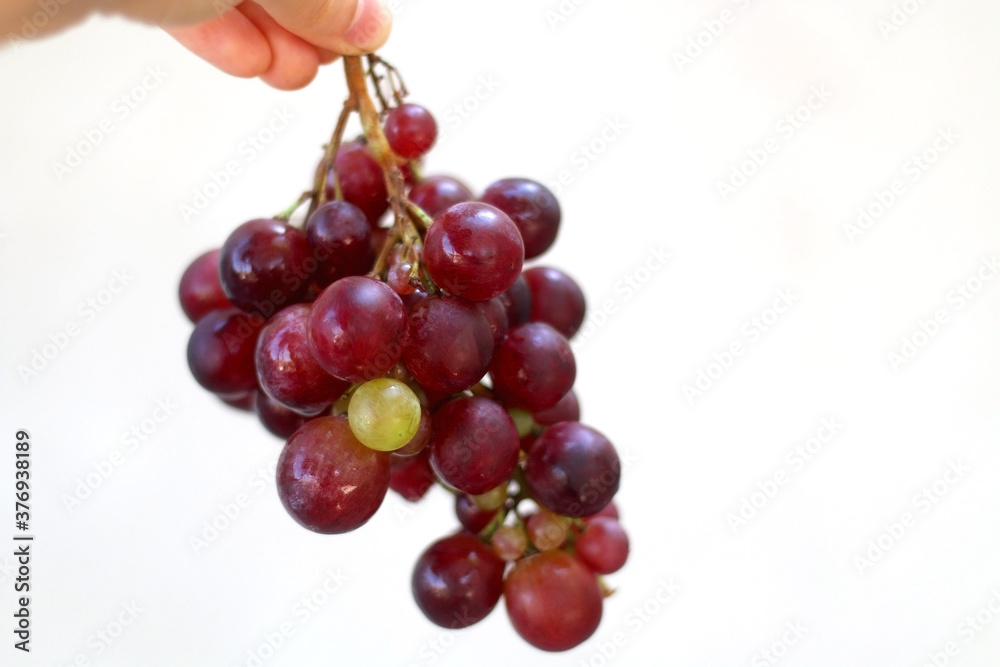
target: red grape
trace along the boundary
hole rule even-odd
[[[469,495],[462,493],[456,494],[455,505],[455,511],[456,515],[463,527],[473,533],[479,533],[497,516],[497,510],[485,510],[479,507]]]
[[[572,389],[561,398],[557,404],[548,409],[538,411],[533,414],[534,421],[538,424],[545,426],[564,421],[579,421],[580,417],[580,409],[578,400],[575,391]]]
[[[582,517],[594,514],[609,503],[619,488],[621,464],[613,445],[598,431],[577,422],[561,422],[547,428],[533,445],[525,463],[525,478],[534,498],[541,504],[556,513],[572,517]]]
[[[568,339],[578,331],[584,320],[586,308],[582,291],[575,281],[562,271],[547,267],[534,267],[522,273],[531,291],[531,321],[545,322],[551,325]]]
[[[317,361],[326,371],[339,378],[353,382],[361,382],[384,375],[400,358],[407,328],[406,312],[401,299],[384,283],[369,277],[351,276],[339,280],[325,289],[313,304],[308,326],[310,348]]]
[[[403,350],[403,361],[410,374],[427,390],[446,393],[457,393],[469,388],[486,374],[493,354],[493,337],[487,317],[472,302],[452,297],[433,297],[422,300],[413,307],[409,316],[409,338]]]
[[[417,561],[412,575],[412,591],[417,604],[428,619],[440,626],[452,629],[467,627],[485,618],[495,607],[504,589],[503,577],[504,563],[482,542],[474,536],[460,533],[439,540],[427,548]]]
[[[552,192],[542,184],[523,178],[507,178],[498,181],[487,187],[480,200],[498,208],[506,213],[516,225],[521,234],[524,245],[524,256],[526,260],[539,256],[553,244],[557,235],[561,218],[561,212],[558,201]]]
[[[608,517],[598,517],[587,521],[583,530],[576,539],[575,548],[578,558],[593,571],[600,574],[608,574],[619,570],[626,562],[629,550],[629,545],[627,535],[621,525],[616,519]]]
[[[575,359],[568,343],[562,335],[546,323],[532,322],[512,328],[506,340],[495,351],[490,369],[496,393],[509,405],[531,411],[537,411],[552,408],[572,388],[576,373]]]
[[[237,394],[255,390],[257,386],[257,377],[254,361],[254,352],[259,331],[264,322],[262,318],[231,308],[226,310],[212,311],[200,319],[190,337],[187,349],[187,360],[193,376],[205,389],[220,394]]]
[[[258,313],[266,318],[285,306],[302,301],[309,289],[317,263],[311,255],[308,243],[302,231],[280,221],[271,219],[256,219],[242,224],[231,233],[221,248],[219,262],[220,281],[225,294],[234,305],[248,312]]]
[[[435,482],[435,477],[429,462],[429,450],[425,449],[413,456],[401,456],[395,453],[390,453],[390,476],[389,487],[394,491],[410,502],[418,502]]]
[[[328,201],[314,211],[306,222],[305,233],[314,258],[318,265],[315,275],[315,282],[322,288],[345,276],[364,274],[371,270],[376,255],[372,245],[372,230],[363,212],[357,207],[345,201]]]
[[[473,194],[469,188],[460,181],[452,177],[439,175],[428,177],[413,186],[409,194],[410,201],[422,209],[428,215],[433,217],[455,204],[473,200]]]
[[[296,430],[312,418],[297,413],[285,405],[272,398],[262,391],[258,391],[254,403],[254,408],[260,421],[269,432],[286,441]]]
[[[219,278],[219,260],[220,250],[216,249],[202,254],[189,265],[183,274],[179,286],[179,298],[183,311],[192,322],[197,322],[201,317],[214,310],[222,310],[233,306],[224,293]]]
[[[384,176],[378,163],[368,146],[360,141],[346,142],[339,147],[335,160],[335,167],[344,200],[353,204],[363,211],[370,225],[374,228],[388,207],[388,194]],[[336,199],[333,184],[333,173],[328,177],[327,194],[329,199]]]
[[[603,609],[603,598],[594,574],[575,557],[561,550],[552,550],[527,557],[517,562],[508,574],[504,586],[504,594],[507,611],[515,630],[534,647],[549,651],[562,651],[575,647],[591,636],[599,625]]]
[[[459,397],[444,404],[435,411],[432,418],[431,461],[434,470],[441,479],[457,489],[473,495],[485,493],[509,478],[517,464],[520,447],[515,425],[504,408],[490,399],[479,397]]]
[[[256,356],[257,377],[263,391],[287,407],[303,414],[316,414],[328,407],[349,388],[350,383],[330,375],[317,362],[310,351],[308,337],[308,324],[311,308],[305,304],[297,304],[284,309],[274,316],[262,330],[257,343]]]
[[[389,487],[389,454],[365,447],[354,436],[345,417],[320,417],[307,422],[292,435],[284,446],[277,464],[278,495],[285,508],[298,523],[312,531],[328,534],[349,532],[365,524],[380,506]]]
[[[390,110],[386,117],[384,125],[385,137],[392,151],[401,157],[408,160],[417,159],[426,153],[433,145],[437,136],[437,128],[435,120],[429,111],[420,105],[405,103]]]
[[[524,253],[520,233],[507,215],[490,205],[477,202],[467,202],[453,205],[438,215],[426,233],[423,259],[428,272],[436,284],[449,293],[475,301],[484,301],[500,295],[512,285],[521,271]]]

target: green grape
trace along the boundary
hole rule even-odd
[[[357,439],[369,448],[381,451],[393,451],[403,446],[413,438],[416,433],[420,422],[421,408],[419,400],[413,391],[403,382],[386,378],[380,378],[366,382],[358,387],[352,395],[348,409],[348,418],[351,429]]]
[[[535,424],[532,415],[528,411],[517,408],[509,408],[508,412],[516,427],[519,437],[523,437],[530,433]]]

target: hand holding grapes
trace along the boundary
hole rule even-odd
[[[241,77],[258,77],[275,88],[291,90],[305,86],[315,77],[319,66],[333,61],[339,55],[356,55],[376,50],[387,40],[393,18],[381,0],[196,0],[80,0],[60,5],[61,9],[43,24],[42,32],[51,32],[78,22],[94,11],[121,15],[161,26],[189,50],[226,73]],[[9,0],[0,7],[0,27],[4,33],[19,31],[23,20],[37,10],[35,0]]]

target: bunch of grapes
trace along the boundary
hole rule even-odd
[[[412,575],[412,595],[428,619],[447,628],[464,628],[485,618],[503,597],[515,630],[534,647],[557,652],[580,644],[597,629],[608,589],[599,576],[619,570],[628,556],[628,541],[612,500],[619,487],[620,461],[613,444],[598,431],[582,423],[574,384],[577,366],[569,342],[584,321],[584,295],[572,278],[555,268],[522,266],[546,251],[556,238],[561,216],[558,200],[545,186],[525,178],[506,178],[489,185],[478,198],[461,181],[445,176],[420,176],[420,161],[436,140],[436,123],[426,108],[403,102],[406,92],[396,70],[376,56],[369,56],[367,73],[358,57],[344,58],[350,95],[317,170],[314,187],[281,215],[242,223],[219,248],[196,258],[181,278],[179,300],[195,327],[188,344],[188,363],[197,382],[232,406],[255,411],[266,428],[286,441],[277,465],[277,491],[286,510],[300,525],[322,534],[344,533],[362,526],[378,510],[390,488],[412,503],[420,500],[436,482],[453,493],[461,531],[434,542],[419,558]],[[341,141],[348,117],[358,112],[365,133],[356,141]],[[299,226],[290,221],[305,203],[309,208]]]

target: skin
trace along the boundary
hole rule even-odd
[[[119,15],[162,27],[186,48],[226,73],[243,78],[258,77],[276,89],[290,90],[302,88],[316,76],[320,65],[332,62],[340,55],[356,55],[375,51],[386,42],[393,18],[381,0],[70,0],[50,0],[46,6],[58,9],[43,21],[34,21],[30,35],[49,34],[81,21],[92,13]],[[22,37],[26,19],[45,9],[38,0],[4,0],[0,5],[0,35]]]

